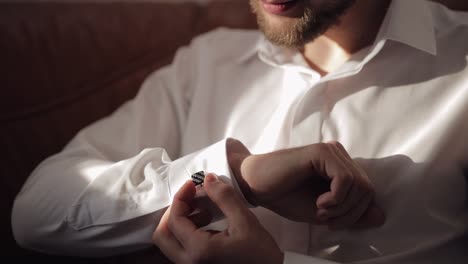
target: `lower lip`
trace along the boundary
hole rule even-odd
[[[264,2],[262,0],[262,4],[265,10],[270,13],[273,14],[277,15],[281,15],[283,14],[293,7],[298,1],[297,0],[293,0],[288,2],[279,4],[275,4]]]

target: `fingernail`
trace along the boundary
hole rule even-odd
[[[213,173],[208,173],[210,174],[206,175],[205,180],[207,182],[213,182],[218,181],[218,179],[217,175]]]

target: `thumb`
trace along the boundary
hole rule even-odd
[[[208,196],[219,208],[223,213],[227,219],[230,224],[241,225],[248,224],[254,216],[248,209],[233,187],[219,180],[218,176],[211,173],[205,176],[204,187],[206,192]]]

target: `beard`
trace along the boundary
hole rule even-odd
[[[311,0],[296,0],[303,2],[303,11],[299,15],[292,17],[280,17],[276,18],[283,20],[279,23],[273,23],[271,18],[261,6],[260,0],[250,0],[252,11],[256,14],[258,26],[268,40],[274,44],[281,46],[296,48],[302,47],[308,42],[312,41],[327,31],[331,27],[339,23],[340,19],[350,7],[354,4],[355,0],[334,0],[314,1],[319,3],[313,5]]]

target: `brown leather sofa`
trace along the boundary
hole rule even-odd
[[[52,257],[38,254],[21,249],[15,244],[10,227],[10,215],[13,199],[30,173],[39,162],[60,150],[80,129],[96,120],[109,114],[125,101],[133,97],[144,79],[149,73],[170,62],[176,49],[188,43],[194,36],[219,26],[242,28],[255,28],[256,22],[249,9],[247,0],[216,1],[205,6],[189,3],[114,2],[94,3],[88,1],[68,3],[19,2],[0,2],[0,112],[0,182],[2,190],[0,194],[0,233],[2,244],[0,255],[34,256],[36,261],[42,259],[82,263],[166,263],[158,251],[154,249],[114,258],[91,260]],[[468,5],[465,0],[444,0],[451,8],[468,9]]]
[[[256,25],[254,17],[250,13],[247,1],[235,0],[201,6],[194,3],[138,3],[131,1],[116,3],[92,3],[88,2],[72,3],[14,3],[0,3],[0,86],[2,93],[0,97],[0,140],[1,152],[0,181],[2,188],[0,200],[0,233],[2,244],[0,255],[29,255],[33,253],[20,249],[13,240],[10,225],[10,215],[13,199],[30,173],[39,162],[60,150],[80,129],[96,120],[109,114],[125,101],[133,97],[144,79],[149,73],[170,62],[176,49],[188,43],[195,36],[219,26],[242,28],[252,28]],[[122,257],[112,261],[122,262],[126,258]]]

